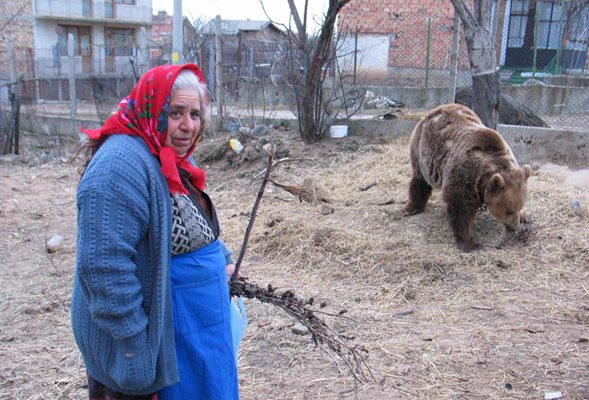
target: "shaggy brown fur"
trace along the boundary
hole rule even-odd
[[[470,251],[481,246],[472,240],[472,227],[476,212],[484,204],[494,217],[512,229],[516,229],[525,216],[521,210],[527,200],[527,180],[531,171],[530,165],[519,166],[510,148],[498,132],[484,126],[479,118],[470,108],[457,104],[447,104],[435,108],[416,126],[412,134],[410,144],[410,156],[413,172],[409,187],[409,199],[404,209],[405,215],[413,215],[424,211],[433,188],[441,188],[443,199],[447,205],[449,224],[453,232],[457,247],[463,251]]]

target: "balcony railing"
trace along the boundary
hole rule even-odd
[[[152,7],[146,6],[119,4],[102,1],[76,0],[36,0],[36,18],[61,19],[68,19],[77,20],[86,19],[90,21],[113,21],[120,22],[151,23],[152,17]]]

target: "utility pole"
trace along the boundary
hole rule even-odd
[[[183,18],[182,11],[182,0],[174,0],[173,19],[173,35],[172,39],[173,41],[172,46],[173,50],[172,55],[172,64],[181,64],[184,62],[183,57],[183,26],[182,22]]]

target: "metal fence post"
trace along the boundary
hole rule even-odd
[[[249,61],[248,65],[249,73],[249,77],[253,79],[255,75],[255,66],[254,53],[254,49],[255,48],[251,47],[249,49]]]
[[[356,29],[354,37],[354,45],[353,66],[353,85],[356,86],[357,70],[357,64],[358,44],[358,29]]]
[[[432,19],[428,17],[427,32],[427,42],[426,55],[425,76],[425,85],[426,89],[428,87],[429,77],[430,51],[431,41],[431,31]]]
[[[208,85],[209,89],[212,93],[216,91],[215,68],[215,49],[214,47],[211,43],[209,46],[209,52],[208,75],[208,80],[209,84]]]
[[[537,62],[538,40],[538,27],[539,13],[535,11],[534,20],[533,41],[533,56],[532,75],[532,79],[535,79],[536,75],[537,67]]]

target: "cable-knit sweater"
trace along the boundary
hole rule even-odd
[[[178,370],[176,361],[170,292],[171,228],[171,208],[168,188],[157,159],[149,150],[141,138],[124,135],[113,135],[106,140],[89,164],[79,185],[77,194],[78,225],[77,260],[71,308],[72,328],[89,374],[97,380],[115,390],[128,394],[142,394],[153,393],[178,381]]]

